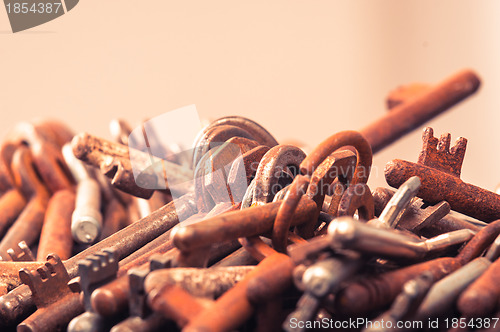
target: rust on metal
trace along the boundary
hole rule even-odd
[[[390,161],[385,168],[385,174],[388,184],[394,187],[398,187],[411,176],[418,176],[422,183],[418,196],[431,204],[435,204],[441,201],[447,201],[453,210],[460,212],[486,222],[490,222],[500,218],[500,195],[464,182],[459,178],[460,170],[465,152],[466,140],[462,138],[450,150],[450,138],[449,134],[442,135],[439,141],[434,137],[432,128],[425,128],[423,135],[424,146],[419,158],[418,164],[397,159]]]

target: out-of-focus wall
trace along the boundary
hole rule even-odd
[[[5,134],[16,122],[42,116],[59,118],[78,131],[88,131],[108,138],[108,124],[111,118],[123,117],[135,126],[142,120],[182,106],[195,103],[202,117],[213,119],[226,115],[243,115],[258,121],[280,140],[294,138],[312,147],[336,131],[360,128],[385,112],[384,99],[388,91],[401,84],[417,81],[435,83],[465,67],[474,68],[480,75],[484,83],[477,95],[429,123],[437,135],[450,131],[454,139],[461,135],[470,139],[462,174],[464,180],[491,189],[500,181],[500,155],[497,151],[499,126],[500,48],[500,1],[467,2],[463,1],[281,1],[109,1],[85,0],[67,14],[58,19],[28,31],[11,34],[5,10],[0,9],[0,133]],[[415,161],[421,146],[420,129],[376,155],[374,162],[376,171],[369,183],[373,186],[384,185],[383,168],[387,161],[398,158]]]

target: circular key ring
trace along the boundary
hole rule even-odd
[[[356,169],[352,179],[351,184],[362,183],[366,183],[368,179],[372,162],[372,150],[370,145],[366,139],[358,132],[349,130],[336,133],[328,138],[315,148],[303,161],[300,166],[301,173],[305,175],[312,175],[317,167],[320,165],[323,160],[336,150],[346,146],[352,146],[356,150],[357,156],[357,160]]]
[[[252,195],[252,205],[256,205],[265,204],[271,201],[274,195],[274,189],[278,183],[280,174],[288,167],[292,167],[298,170],[301,162],[303,161],[306,155],[300,148],[290,145],[279,145],[270,149],[262,158],[257,170],[255,178],[249,187],[249,191],[245,195],[247,199]],[[246,250],[256,259],[260,261],[271,254],[276,253],[276,250],[272,248],[267,244],[257,235],[252,237],[240,238],[239,241]],[[303,240],[297,237],[292,237],[292,241],[297,242],[302,242]]]

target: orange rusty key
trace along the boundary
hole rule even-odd
[[[75,277],[77,270],[77,262],[82,259],[99,251],[105,248],[112,247],[115,249],[119,258],[125,264],[136,258],[140,255],[144,254],[143,246],[150,250],[149,242],[153,243],[155,239],[179,222],[179,218],[184,219],[196,212],[196,207],[193,201],[192,195],[185,195],[174,202],[171,202],[148,216],[132,224],[74,256],[64,262],[70,276]],[[30,288],[25,285],[21,285],[7,294],[0,297],[0,325],[13,325],[35,308]]]
[[[26,206],[26,199],[21,192],[16,187],[13,173],[11,169],[11,164],[14,153],[18,146],[15,143],[7,142],[0,146],[0,192],[2,196],[0,198],[0,211],[3,211],[0,215],[0,239]]]
[[[38,260],[42,260],[50,254],[56,254],[63,260],[70,258],[73,246],[73,240],[71,234],[71,217],[75,204],[75,195],[73,191],[69,190],[60,190],[53,195],[49,200],[40,237],[37,255]]]
[[[445,80],[439,84],[432,86],[426,91],[416,96],[401,103],[383,116],[361,129],[360,132],[368,141],[374,153],[378,152],[388,145],[461,101],[476,92],[480,84],[480,79],[472,70],[463,70]]]
[[[33,160],[30,151],[27,147],[20,147],[15,151],[12,163],[16,184],[20,189],[24,196],[30,198],[29,202],[26,207],[8,231],[0,243],[0,255],[2,255],[10,248],[14,247],[21,241],[25,241],[28,246],[36,242],[40,234],[49,197],[49,194],[45,186],[38,177],[37,173],[33,167]]]
[[[56,124],[50,122],[36,124],[27,122],[22,122],[15,127],[10,134],[11,138],[14,142],[25,143],[28,145],[33,156],[34,163],[41,177],[51,192],[54,193],[61,189],[70,189],[73,185],[70,178],[62,156],[60,142],[71,137],[66,133],[57,134],[54,130]],[[63,127],[62,123],[56,126]]]

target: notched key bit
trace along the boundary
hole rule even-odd
[[[104,283],[115,278],[119,267],[118,264],[118,258],[116,252],[111,248],[107,248],[102,250],[102,251],[90,256],[85,259],[78,262],[78,266],[79,282],[84,295],[84,301],[86,311],[91,311],[90,297],[93,290],[97,288]]]
[[[33,300],[37,307],[37,311],[18,325],[18,331],[30,331],[45,332],[60,331],[64,330],[71,319],[83,311],[83,306],[79,299],[79,293],[74,293],[68,285],[69,279],[69,275],[60,259],[57,255],[49,255],[46,263],[35,271],[30,271],[26,269],[21,269],[19,273],[21,280],[29,286],[31,291]]]
[[[17,247],[11,248],[7,250],[7,253],[11,261],[17,262],[28,261],[35,261],[34,255],[30,249],[27,245],[25,241],[20,241],[22,242],[19,242]]]
[[[70,279],[68,274],[63,264],[57,255],[49,255],[47,258],[47,262],[35,271],[31,271],[25,268],[24,268],[19,271],[19,275],[23,283],[27,284],[31,289],[34,301],[37,307],[46,307],[57,301],[68,293],[63,290],[68,289],[67,284]]]
[[[111,326],[110,322],[106,322],[102,317],[93,311],[91,304],[91,295],[94,290],[103,284],[115,278],[118,270],[118,258],[115,251],[111,248],[107,248],[78,262],[78,272],[79,276],[74,278],[69,282],[73,284],[78,283],[83,291],[83,295],[84,305],[86,312],[72,319],[68,326],[68,332],[87,331],[103,331]]]
[[[423,148],[418,158],[418,163],[444,172],[459,178],[461,173],[461,169],[467,145],[467,139],[462,137],[458,138],[453,147],[450,150],[451,134],[448,133],[442,134],[439,140],[433,136],[434,133],[431,127],[424,128],[423,139]]]
[[[146,268],[134,268],[128,271],[129,283],[129,312],[131,316],[134,316],[144,318],[150,313],[150,311],[147,305],[147,294],[145,293],[144,282],[150,271],[150,269]]]

